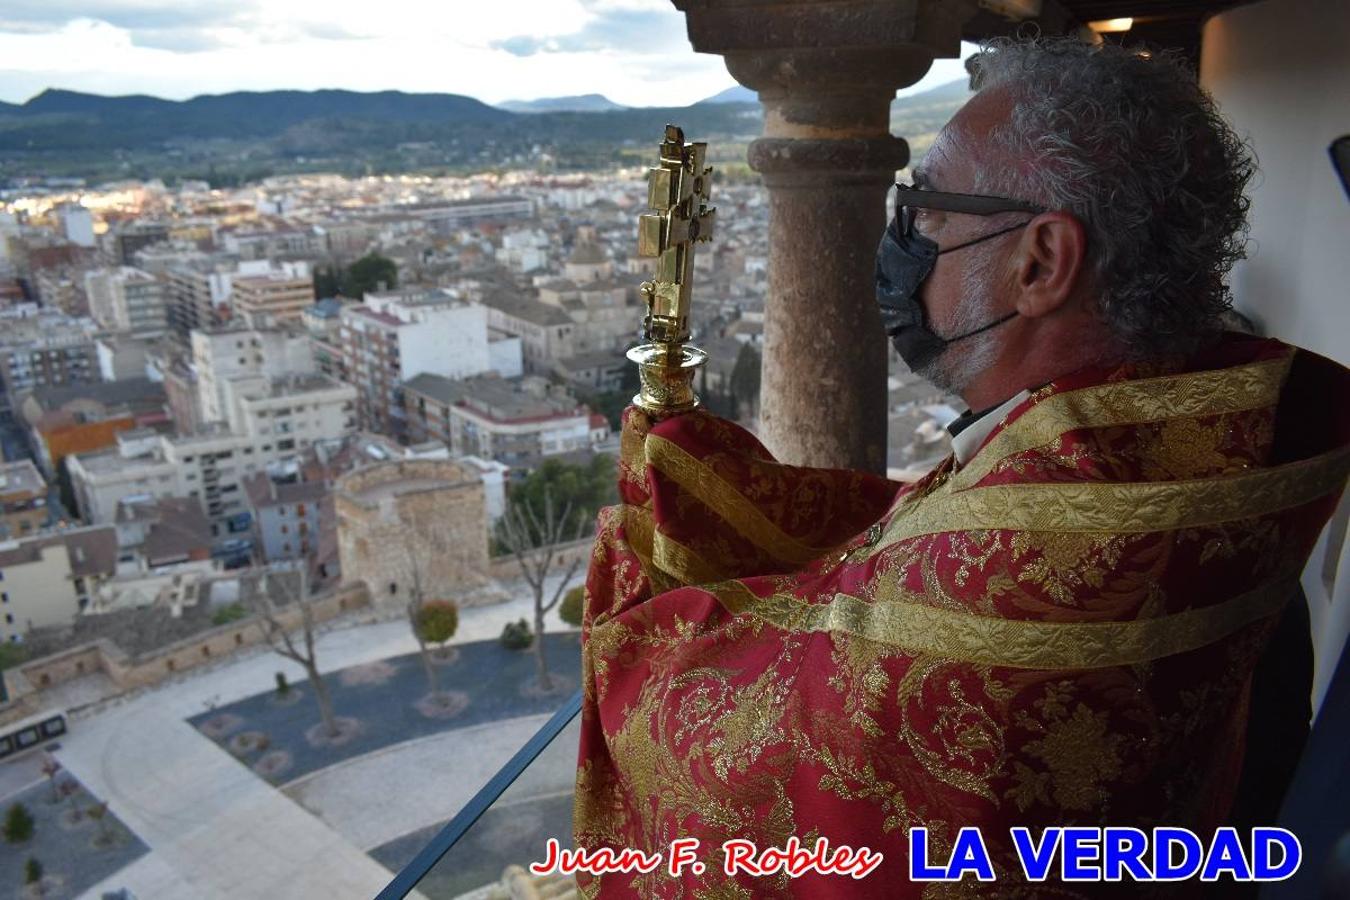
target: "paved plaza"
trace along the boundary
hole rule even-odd
[[[216,898],[370,898],[393,876],[364,852],[371,847],[455,814],[467,790],[484,782],[460,768],[465,784],[448,789],[455,777],[444,761],[474,758],[483,771],[495,771],[530,731],[528,720],[503,723],[500,734],[485,738],[491,725],[424,738],[436,754],[418,762],[429,779],[418,799],[394,767],[352,760],[340,795],[329,801],[315,785],[297,793],[306,805],[323,813],[322,819],[280,792],[185,721],[205,711],[275,689],[275,672],[282,670],[294,685],[303,682],[304,670],[268,650],[260,650],[106,706],[87,717],[76,716],[55,757],[95,795],[107,799],[115,815],[149,848],[149,853],[85,892],[90,898],[125,886],[140,900],[212,900]],[[320,635],[317,647],[320,670],[325,673],[417,651],[407,620],[399,620],[335,629]],[[455,644],[498,637],[505,622],[531,616],[532,602],[518,586],[513,600],[499,605],[462,610]],[[363,833],[351,820],[372,814],[384,824]],[[404,756],[390,748],[373,755],[397,764]],[[408,754],[433,753],[415,741]],[[405,829],[400,823],[400,804],[408,810]],[[549,628],[562,630],[554,615]]]
[[[535,681],[536,661],[533,652],[508,649],[497,639],[455,643],[446,662],[433,663],[442,697],[449,700],[448,706],[429,705],[429,684],[420,654],[402,655],[341,670],[323,677],[337,720],[350,728],[337,743],[327,739],[309,681],[296,683],[282,698],[274,689],[190,718],[190,723],[273,784],[284,785],[317,771],[407,741],[448,731],[531,715],[550,714],[579,686],[580,645],[575,632],[560,632],[544,636],[545,653],[556,689],[547,696],[536,696],[525,688]]]

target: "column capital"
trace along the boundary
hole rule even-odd
[[[672,0],[686,15],[689,37],[695,51],[723,55],[730,74],[740,83],[758,92],[765,109],[765,137],[844,138],[887,134],[889,104],[897,89],[916,82],[926,74],[934,58],[959,56],[961,24],[977,11],[975,0],[702,0]]]

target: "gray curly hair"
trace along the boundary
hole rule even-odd
[[[1235,261],[1245,256],[1248,202],[1243,190],[1255,171],[1254,155],[1217,112],[1215,104],[1180,58],[1166,53],[1143,53],[1108,44],[1093,46],[1071,38],[1009,38],[990,40],[968,64],[978,91],[998,87],[1010,92],[1010,120],[990,133],[990,146],[1001,159],[983,167],[975,190],[1028,200],[1072,213],[1083,223],[1088,241],[1086,266],[1096,293],[1099,314],[1132,358],[1152,358],[1189,353],[1215,337],[1232,302],[1225,278]]]

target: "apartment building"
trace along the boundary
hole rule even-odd
[[[96,383],[100,378],[95,338],[97,331],[93,320],[70,317],[55,311],[11,308],[0,312],[0,377],[4,390],[3,408],[9,408],[17,396],[38,387]]]
[[[312,277],[308,262],[285,263],[254,274],[251,264],[241,263],[240,272],[233,277],[230,304],[234,317],[242,320],[251,327],[268,327],[300,324],[305,310],[315,303],[315,295]]]
[[[205,426],[201,432],[174,437],[137,431],[118,434],[116,449],[68,457],[67,466],[82,517],[93,524],[113,521],[118,502],[132,496],[195,498],[205,511],[215,537],[249,533],[248,503],[242,487],[245,477],[297,458],[317,442],[339,440],[355,432],[355,389],[318,373],[281,377],[243,376],[225,381],[226,420]]]
[[[447,445],[454,456],[475,456],[512,465],[532,465],[542,458],[591,448],[591,410],[542,378],[530,376],[508,379],[493,375],[457,380],[424,373],[408,381],[404,391],[408,436],[411,441],[437,440]]]
[[[168,286],[169,325],[185,342],[192,330],[209,328],[223,323],[223,311],[229,299],[233,274],[237,264],[232,259],[199,253],[183,254],[177,262],[168,264],[165,270]]]
[[[228,419],[228,404],[224,385],[233,378],[259,376],[270,380],[294,374],[308,374],[316,371],[308,336],[299,330],[280,328],[251,328],[239,323],[195,330],[190,334],[191,364],[196,376],[200,421],[204,423],[223,422]]]
[[[397,437],[407,436],[401,384],[425,372],[449,378],[463,378],[490,371],[520,372],[520,343],[489,338],[488,311],[481,305],[468,302],[443,289],[414,289],[368,294],[361,305],[342,308],[340,331],[347,379],[359,389],[358,414],[363,428]]]
[[[0,541],[27,536],[43,528],[47,523],[49,512],[47,505],[48,484],[32,461],[25,459],[0,465]]]
[[[117,541],[115,527],[105,525],[22,539],[0,542],[0,641],[19,642],[29,630],[45,626],[65,624],[78,615],[88,604],[98,587],[116,573]]]
[[[130,266],[98,269],[85,273],[84,286],[91,315],[98,324],[111,331],[130,333],[137,336],[155,336],[165,333],[169,327],[167,287],[165,282],[146,272]]]

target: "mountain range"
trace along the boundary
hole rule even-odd
[[[133,164],[149,169],[169,158],[184,175],[205,163],[215,170],[245,160],[348,160],[358,160],[363,168],[405,165],[479,166],[547,150],[563,165],[612,164],[625,147],[646,146],[667,122],[676,122],[702,139],[738,143],[759,135],[763,116],[753,92],[737,86],[685,108],[624,107],[598,94],[508,102],[496,107],[464,95],[391,92],[365,93],[341,90],[240,92],[174,101],[142,95],[108,97],[50,88],[22,104],[0,103],[0,176],[104,174],[112,159],[131,176]],[[967,95],[963,82],[895,101],[891,120],[911,109],[925,121],[945,119]]]

